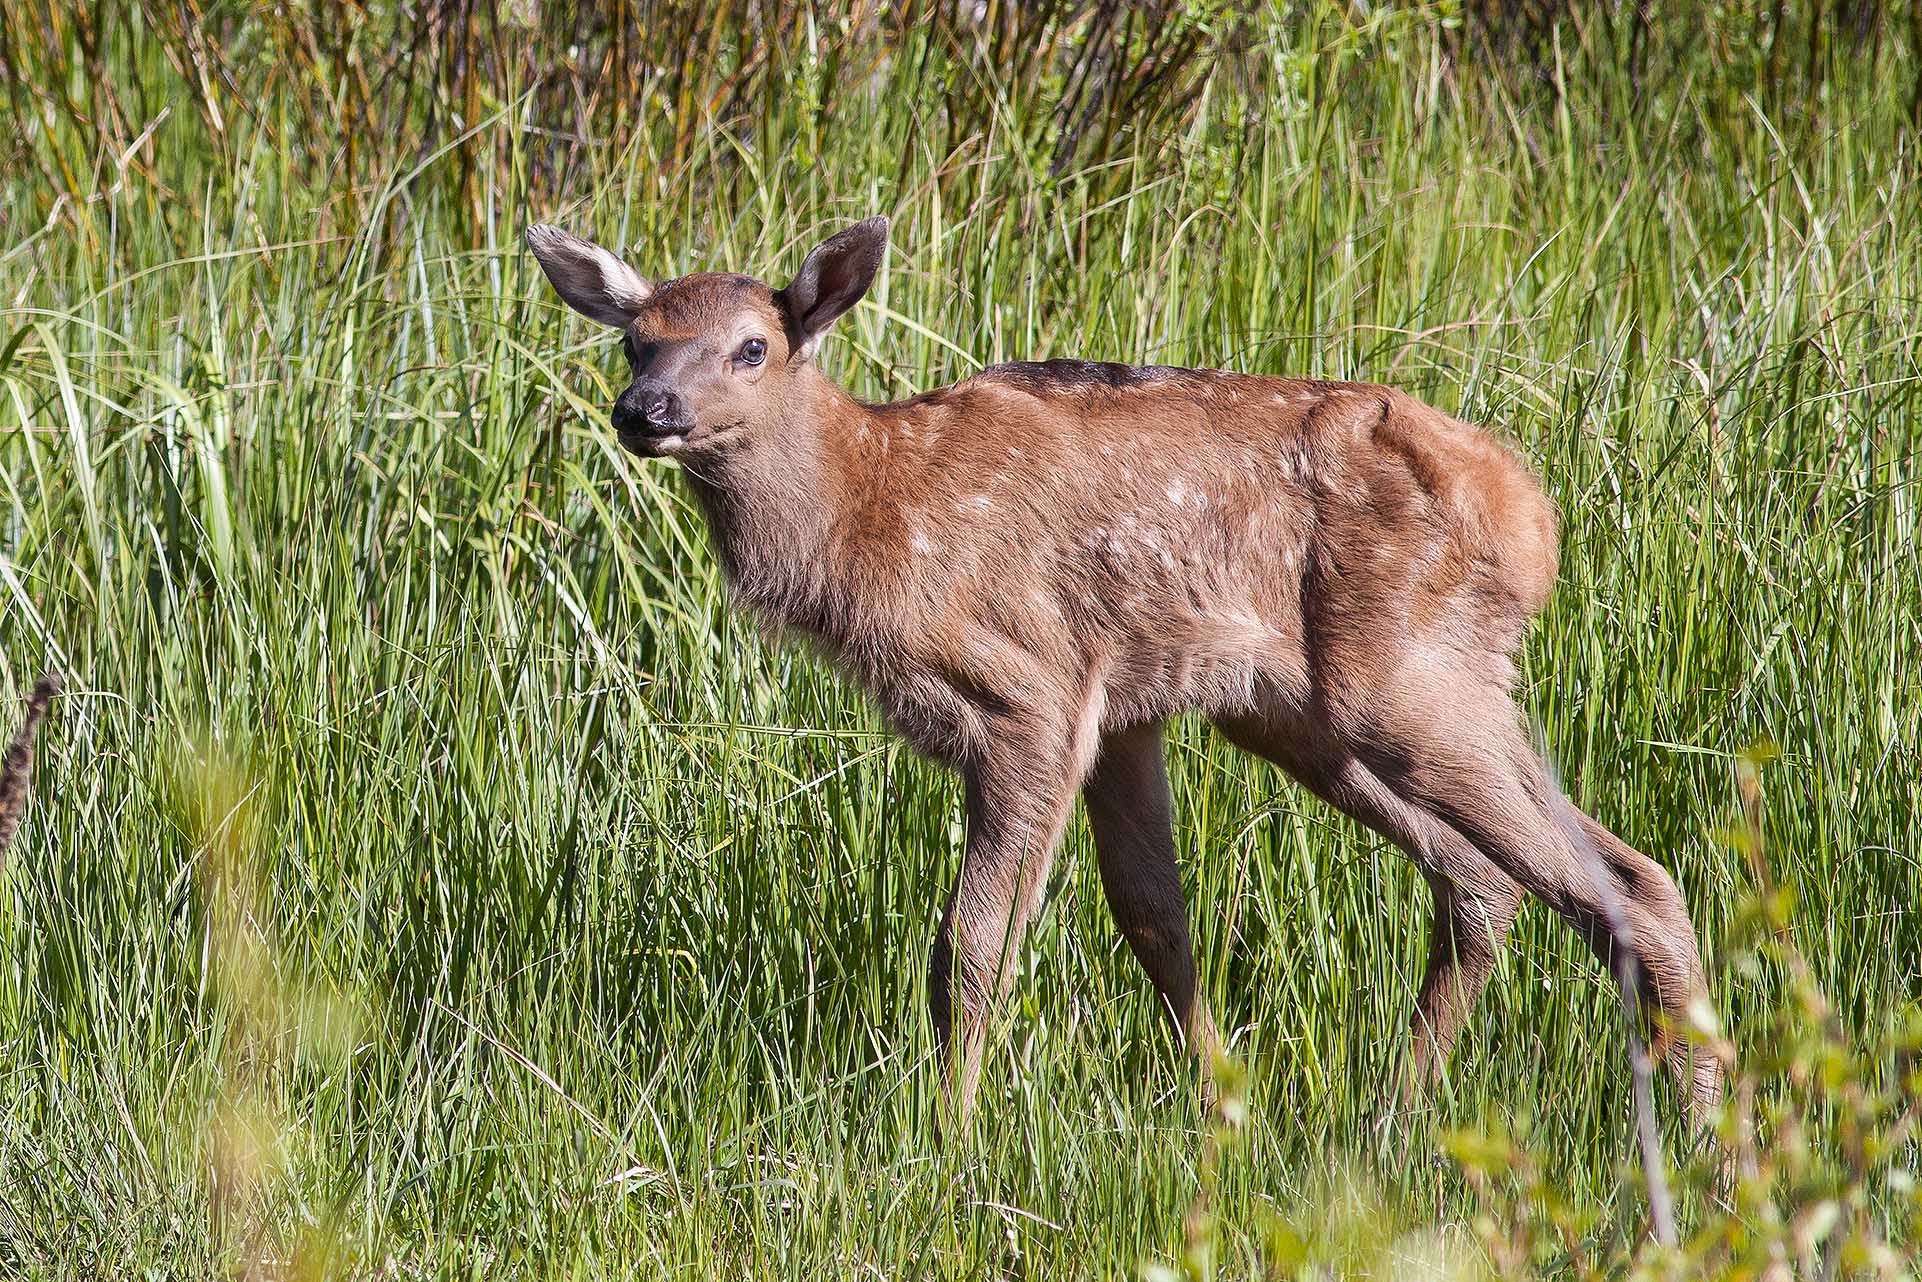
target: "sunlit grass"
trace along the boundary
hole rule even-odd
[[[592,231],[659,275],[718,265],[783,279],[809,242],[849,217],[887,211],[897,230],[884,276],[823,356],[863,396],[899,396],[1003,358],[1078,355],[1392,381],[1517,440],[1562,509],[1564,582],[1526,649],[1524,698],[1572,794],[1675,872],[1712,951],[1754,886],[1718,832],[1734,802],[1735,754],[1773,742],[1769,843],[1800,947],[1847,1028],[1873,1035],[1922,989],[1921,572],[1916,487],[1922,231],[1905,86],[1868,76],[1831,83],[1821,116],[1745,91],[1713,47],[1673,55],[1696,71],[1639,103],[1603,49],[1541,84],[1444,66],[1442,30],[1418,15],[1349,30],[1329,11],[1317,23],[1261,24],[1248,51],[1207,78],[1190,119],[1054,175],[1036,137],[997,123],[1048,84],[995,88],[928,54],[1003,110],[951,150],[931,133],[913,37],[869,79],[796,56],[792,94],[730,122],[613,108],[554,194],[538,97],[500,84],[464,145],[426,151],[360,136],[351,174],[286,78],[242,64],[258,101],[213,125],[154,41],[113,46],[120,97],[166,118],[128,161],[85,113],[15,109],[24,162],[0,186],[0,694],[21,693],[44,666],[66,674],[30,813],[0,891],[0,1270],[47,1278],[335,1268],[396,1276],[1112,1276],[1180,1257],[1202,1149],[1194,1084],[1108,919],[1078,820],[1033,936],[970,1147],[937,1142],[921,969],[960,833],[956,788],[890,742],[851,687],[728,613],[699,521],[669,470],[623,456],[602,427],[618,363],[603,335],[553,303],[515,237],[536,216]],[[1525,1117],[1558,1186],[1632,1233],[1627,1076],[1609,981],[1549,913],[1529,907],[1432,1118],[1377,1127],[1426,942],[1426,892],[1392,852],[1190,723],[1170,743],[1185,865],[1210,993],[1249,1073],[1248,1125],[1211,1178],[1223,1275],[1251,1273],[1275,1215],[1326,1205],[1331,1242],[1359,1186],[1437,1260],[1471,1248],[1471,1193],[1436,1131]],[[1738,1046],[1785,985],[1764,964],[1716,972],[1716,1000]],[[61,95],[93,101],[71,32],[32,54]]]

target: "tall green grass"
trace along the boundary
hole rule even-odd
[[[620,364],[605,335],[555,304],[516,238],[537,217],[593,233],[659,276],[719,266],[784,279],[808,244],[852,217],[887,211],[897,230],[883,276],[822,357],[859,394],[894,397],[1005,358],[1071,355],[1390,381],[1504,432],[1533,460],[1563,513],[1564,581],[1527,645],[1523,697],[1573,795],[1676,873],[1712,954],[1753,885],[1723,838],[1740,750],[1772,742],[1767,829],[1797,940],[1849,1031],[1874,1036],[1922,992],[1922,564],[1917,502],[1922,211],[1901,41],[1833,70],[1801,101],[1721,8],[1664,29],[1631,78],[1625,33],[1593,26],[1516,68],[1457,58],[1445,13],[1319,9],[1199,19],[1200,43],[1164,50],[1173,89],[1063,148],[1079,25],[1028,66],[954,14],[885,29],[799,8],[759,28],[745,16],[611,64],[502,25],[492,60],[455,61],[445,30],[389,82],[370,61],[403,14],[311,34],[285,14],[35,13],[5,4],[12,155],[0,198],[0,695],[51,666],[65,674],[30,817],[0,886],[0,1271],[30,1277],[296,1276],[1116,1276],[1179,1253],[1202,1159],[1194,1083],[1107,917],[1078,820],[1031,941],[971,1144],[937,1140],[921,966],[960,836],[954,784],[892,744],[854,689],[728,612],[704,532],[670,469],[623,456],[603,427]],[[1247,1136],[1211,1176],[1225,1273],[1255,1272],[1267,1221],[1371,1190],[1416,1256],[1472,1251],[1473,1190],[1435,1148],[1436,1129],[1522,1117],[1569,1197],[1633,1233],[1627,1076],[1609,981],[1550,914],[1530,906],[1430,1117],[1377,1126],[1425,946],[1426,893],[1398,856],[1191,723],[1171,735],[1181,843],[1209,991],[1251,1074]],[[1780,973],[1716,968],[1716,1001],[1737,1046],[1784,991]]]

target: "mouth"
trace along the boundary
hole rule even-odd
[[[682,426],[676,425],[659,430],[639,431],[628,429],[616,429],[616,438],[623,448],[640,457],[647,458],[668,456],[682,448],[694,431],[692,425]]]
[[[642,458],[672,457],[683,454],[696,454],[724,444],[742,434],[745,424],[734,423],[723,426],[707,428],[694,424],[676,425],[658,430],[644,432],[625,429],[616,429],[616,438],[623,448]]]

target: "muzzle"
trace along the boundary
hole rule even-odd
[[[656,440],[675,435],[684,435],[694,427],[693,419],[685,401],[666,383],[650,378],[637,378],[617,399],[611,413],[612,425],[626,444],[628,440]]]

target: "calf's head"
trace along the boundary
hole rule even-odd
[[[623,447],[644,456],[710,453],[754,444],[793,427],[794,408],[811,402],[809,380],[819,381],[810,360],[827,328],[866,293],[883,257],[888,233],[888,219],[874,216],[847,228],[810,252],[792,282],[778,290],[748,276],[701,272],[654,285],[606,249],[549,225],[530,226],[525,239],[548,279],[565,303],[592,319],[621,330],[633,380],[615,401],[610,418]]]

